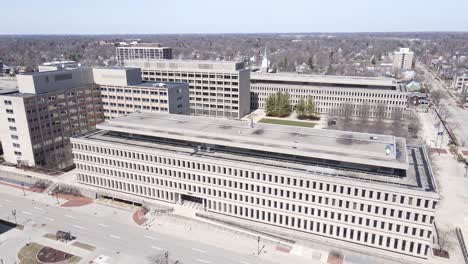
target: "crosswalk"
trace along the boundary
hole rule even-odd
[[[201,210],[203,209],[203,205],[201,203],[197,203],[192,201],[183,201],[182,204],[183,207],[185,207],[197,210]]]

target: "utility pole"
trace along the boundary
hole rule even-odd
[[[58,196],[58,192],[54,193],[56,194],[55,197],[56,195],[56,199],[58,206],[60,204],[59,201]]]

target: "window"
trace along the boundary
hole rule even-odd
[[[13,118],[8,118],[8,122],[13,123],[15,123],[15,119]]]
[[[13,143],[13,147],[18,148],[20,148],[20,144],[16,143]]]
[[[11,114],[13,114],[14,113],[12,109],[6,109],[6,113]]]
[[[13,126],[11,126],[9,127],[10,131],[17,131],[17,128]]]
[[[12,102],[9,100],[4,100],[5,105],[12,105]]]
[[[11,138],[17,140],[18,138],[18,136],[16,135],[11,135]]]

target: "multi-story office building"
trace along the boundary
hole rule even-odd
[[[164,47],[157,43],[134,43],[127,46],[122,46],[116,47],[116,57],[118,65],[123,66],[125,61],[128,60],[138,59],[147,60],[172,59],[172,48],[168,47]]]
[[[108,119],[135,112],[166,112],[176,114],[190,114],[189,105],[189,88],[187,83],[146,82],[142,82],[141,77],[141,72],[139,68],[106,67],[104,68],[93,68],[94,82],[100,86],[101,94],[103,105],[104,117]]]
[[[103,121],[103,115],[99,87],[94,84],[92,70],[87,68],[66,71],[55,71],[17,75],[18,91],[0,94],[0,122],[4,125],[0,126],[0,137],[3,147],[5,160],[11,163],[30,166],[39,165],[48,165],[52,167],[64,167],[72,163],[70,137],[95,129],[97,123]]]
[[[439,199],[425,147],[406,146],[405,139],[391,136],[262,124],[253,125],[246,122],[193,116],[152,113],[136,113],[98,125],[98,130],[72,138],[74,159],[77,166],[77,180],[81,183],[97,187],[104,193],[106,189],[133,195],[137,201],[142,197],[173,203],[184,200],[200,203],[207,211],[254,221],[303,232],[311,236],[324,237],[422,258],[426,258],[430,253],[432,244],[435,209]]]
[[[278,92],[288,93],[293,107],[296,105],[300,98],[306,99],[310,97],[314,100],[318,113],[323,114],[338,113],[343,110],[343,106],[346,104],[353,106],[353,115],[360,115],[364,108],[368,111],[367,115],[371,117],[376,116],[378,112],[384,110],[385,117],[390,117],[393,111],[406,109],[407,103],[407,92],[401,90],[395,79],[389,78],[356,77],[348,76],[330,76],[281,73],[273,74],[251,73],[251,109],[264,108],[268,97]]]
[[[408,48],[400,48],[400,50],[394,52],[393,64],[393,68],[400,71],[409,70],[413,68],[413,63],[414,53]]]
[[[175,60],[146,61],[140,60],[127,60],[124,66],[141,68],[143,79],[147,81],[168,82],[183,82],[189,84],[190,92],[190,110],[192,115],[200,115],[233,119],[239,119],[250,112],[250,71],[246,69],[243,62]]]

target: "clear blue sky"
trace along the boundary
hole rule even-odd
[[[290,0],[164,0],[32,0],[0,0],[0,18],[2,22],[0,34],[124,34],[203,33],[244,33],[267,32],[368,32],[423,31],[468,31],[468,0]]]

